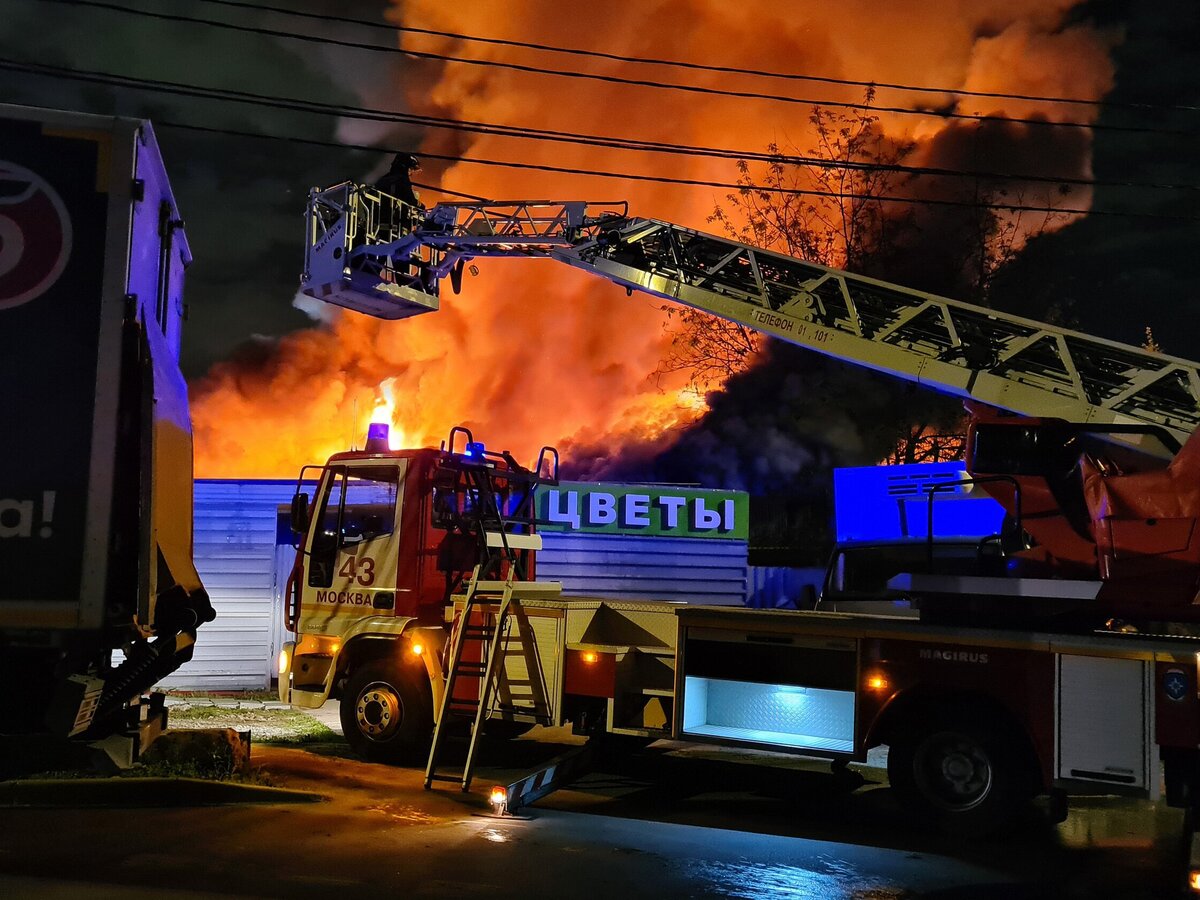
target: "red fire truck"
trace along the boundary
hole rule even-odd
[[[1200,759],[1199,645],[1192,635],[1200,556],[1195,526],[1200,374],[1196,364],[842,272],[610,208],[577,203],[449,205],[413,210],[372,188],[346,184],[311,194],[304,292],[351,309],[392,319],[438,309],[441,278],[459,287],[464,262],[480,256],[544,256],[813,348],[965,397],[973,414],[967,471],[1011,513],[1003,533],[980,542],[974,568],[954,575],[914,570],[891,581],[921,613],[917,619],[562,597],[559,585],[535,580],[537,536],[531,496],[556,478],[557,456],[547,448],[528,469],[457,430],[440,450],[390,451],[380,434],[362,451],[337,455],[319,471],[314,496],[298,492],[292,518],[303,537],[289,596],[297,639],[281,658],[281,690],[293,703],[312,707],[339,696],[348,738],[367,758],[391,760],[427,753],[426,785],[437,780],[451,721],[469,721],[467,767],[452,779],[469,786],[477,735],[487,728],[571,724],[588,733],[679,739],[774,749],[831,759],[837,768],[886,743],[891,784],[914,808],[960,831],[1004,824],[1034,795],[1095,790],[1158,796],[1161,760],[1169,804],[1192,804]],[[514,785],[505,799],[518,806],[546,785]]]

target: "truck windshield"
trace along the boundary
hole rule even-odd
[[[506,476],[503,471],[476,470],[474,479],[448,466],[444,466],[435,477],[431,515],[432,526],[439,529],[472,533],[480,526],[489,530],[499,529],[503,523],[505,530],[520,532],[528,521],[526,515],[530,501],[529,486]]]
[[[397,500],[399,485],[399,469],[395,466],[372,466],[368,467],[338,468],[332,472],[330,486],[323,503],[318,536],[322,543],[334,543],[339,547],[389,535],[395,530]]]

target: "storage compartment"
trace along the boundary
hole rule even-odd
[[[689,629],[685,650],[684,694],[681,734],[692,737],[750,743],[792,750],[807,750],[825,753],[853,753],[854,743],[857,655],[855,642],[842,639],[800,638],[782,634],[760,634],[699,628]]]
[[[1148,787],[1151,755],[1148,664],[1140,660],[1116,659],[1064,655],[1059,658],[1058,778],[1143,789]]]
[[[781,684],[763,684],[693,677],[685,679],[684,724],[683,731],[686,735],[719,738],[787,747],[848,753],[853,751],[854,695],[853,691],[842,691]]]
[[[649,648],[632,648],[619,656],[616,669],[616,690],[610,709],[609,730],[619,734],[635,734],[648,737],[669,737],[674,711],[675,658],[673,652]]]

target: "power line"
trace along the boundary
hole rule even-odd
[[[775,187],[770,185],[744,185],[735,183],[602,171],[422,152],[422,157],[441,161],[584,176],[685,186],[709,187],[730,190],[746,190],[788,195],[817,196],[839,200],[858,199],[877,202],[987,209],[1022,212],[1040,212],[1157,220],[1200,221],[1200,217],[1164,214],[1031,206],[1018,204],[983,203],[937,199],[901,197]],[[197,132],[296,143],[340,149],[386,153],[409,152],[403,148],[337,142],[288,135],[270,134],[161,120],[156,121],[157,126]],[[459,195],[474,199],[473,195]]]
[[[922,110],[844,101],[805,99],[776,94],[708,87],[548,68],[494,60],[482,60],[312,35],[148,10],[137,9],[95,0],[45,0],[75,6],[93,8],[168,21],[188,23],[305,42],[407,56],[412,58],[504,69],[528,73],[698,94],[811,106],[822,106],[946,119],[1003,122],[1041,127],[1056,127],[1102,131],[1194,137],[1200,137],[1199,131],[1067,121],[1053,121],[1032,117],[1012,117],[931,110]]]
[[[473,194],[461,192],[430,184],[416,181],[410,181],[414,187],[432,191],[481,203],[489,203],[488,198]],[[280,138],[286,141],[287,138]]]
[[[271,13],[329,23],[350,24],[394,33],[398,32],[445,38],[490,45],[512,47],[627,63],[654,65],[722,74],[729,74],[865,88],[879,88],[912,92],[1078,105],[1084,106],[1162,111],[1179,111],[1194,112],[1200,110],[1198,106],[1087,99],[949,88],[881,81],[868,81],[682,61],[611,53],[580,48],[569,48],[532,42],[487,37],[411,26],[393,25],[371,20],[329,15],[237,0],[201,0],[207,3],[232,8]]]
[[[459,162],[598,177],[617,178],[677,185],[704,186],[740,191],[745,190],[791,195],[816,196],[838,199],[859,199],[880,202],[1018,211],[1192,221],[1200,217],[1104,210],[922,198],[779,187],[775,186],[674,178],[484,159],[423,152],[423,156],[455,163]],[[123,80],[123,76],[91,76],[86,73],[76,72],[72,74],[52,74],[52,76],[88,82],[110,83]],[[386,152],[398,152],[388,148],[327,142],[315,142],[325,146]],[[224,99],[211,89],[199,88],[177,93],[208,99]],[[0,59],[0,68],[37,72],[40,66],[15,63]],[[278,109],[289,106],[247,99],[246,102]],[[254,133],[231,131],[227,133],[250,137],[273,137]],[[302,138],[278,136],[280,140],[314,143]],[[300,112],[327,114],[297,105]],[[171,123],[173,127],[186,128],[182,123]],[[220,131],[216,129],[196,128],[196,130]],[[169,89],[162,89],[169,93],[177,92]]]
[[[517,139],[567,143],[621,150],[785,164],[810,167],[864,171],[888,171],[920,177],[930,176],[1045,183],[1058,185],[1095,186],[1200,191],[1200,185],[1184,183],[1161,183],[1103,180],[988,171],[909,166],[898,164],[832,160],[792,155],[687,145],[531,128],[402,113],[356,106],[333,104],[227,89],[221,89],[155,79],[149,79],[0,58],[0,68],[183,96],[371,121],[384,121],[440,129],[497,135]]]

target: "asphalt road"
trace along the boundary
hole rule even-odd
[[[537,804],[527,820],[488,817],[487,790],[557,749],[552,743],[525,741],[481,748],[483,763],[472,792],[422,791],[420,771],[366,764],[347,757],[344,745],[328,744],[301,749],[257,747],[253,759],[277,784],[324,794],[324,803],[147,809],[0,809],[0,896],[42,898],[258,896],[299,898],[382,897],[762,897],[882,900],[893,898],[1152,898],[1172,896],[1178,815],[1175,811],[1109,798],[1085,801],[1058,827],[1034,816],[1018,835],[974,844],[919,829],[897,809],[877,770],[862,770],[868,783],[847,796],[818,764],[771,758],[784,768],[764,767],[762,757],[663,744],[613,764]]]

